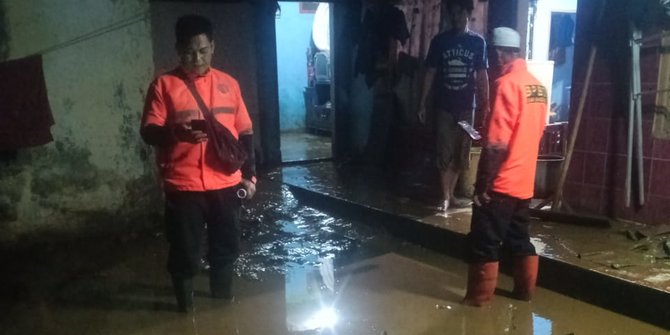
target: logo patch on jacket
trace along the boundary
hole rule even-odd
[[[226,94],[230,91],[227,85],[223,84],[219,84],[217,87],[220,92],[224,94]]]
[[[531,104],[532,103],[547,103],[547,91],[545,87],[541,85],[526,85],[525,88],[527,103]]]

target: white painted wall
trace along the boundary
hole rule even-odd
[[[99,0],[0,0],[1,30],[8,33],[7,40],[0,40],[0,50],[7,50],[7,59],[17,59],[38,53],[42,55],[44,76],[55,124],[51,129],[55,141],[43,146],[18,150],[18,159],[0,167],[0,242],[9,245],[43,233],[70,235],[100,233],[114,229],[126,230],[127,226],[147,226],[149,214],[161,212],[158,185],[154,175],[154,163],[147,146],[142,143],[138,133],[145,91],[153,75],[152,50],[148,0],[129,1]]]

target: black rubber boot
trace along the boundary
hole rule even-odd
[[[234,298],[232,286],[233,282],[234,268],[234,264],[228,264],[222,268],[216,269],[210,267],[210,288],[211,294],[213,298],[222,299],[232,300]]]
[[[183,278],[175,276],[172,276],[172,279],[174,291],[177,302],[177,308],[178,312],[185,313],[190,312],[193,308],[193,278]]]

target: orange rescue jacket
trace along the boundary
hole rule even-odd
[[[517,59],[503,69],[503,74],[494,84],[493,106],[487,134],[487,145],[507,148],[507,156],[493,182],[493,191],[521,199],[527,199],[532,198],[534,190],[534,183],[539,146],[547,121],[547,90],[537,79],[528,72],[525,60]]]
[[[219,171],[213,165],[214,152],[208,153],[209,147],[203,142],[195,144],[184,142],[178,142],[172,146],[164,148],[157,148],[157,161],[167,191],[200,191],[215,190],[234,186],[241,181],[241,171],[228,175]],[[179,68],[158,77],[150,86],[147,95],[142,121],[142,127],[151,124],[160,126],[190,123],[192,119],[203,119],[203,116],[194,98],[183,81],[185,74]],[[252,123],[242,97],[238,82],[227,73],[211,68],[207,73],[194,78],[196,88],[219,122],[228,128],[236,138],[242,133],[252,129]]]

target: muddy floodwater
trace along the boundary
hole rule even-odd
[[[609,334],[670,334],[665,330],[540,288],[532,303],[516,301],[505,296],[511,289],[511,279],[505,275],[500,278],[496,297],[491,307],[479,308],[461,306],[459,302],[464,294],[467,265],[461,261],[393,238],[377,225],[348,221],[303,205],[285,187],[273,182],[261,183],[257,199],[245,205],[243,217],[243,252],[236,269],[235,300],[231,302],[209,299],[207,276],[204,272],[196,278],[195,311],[189,314],[176,313],[169,277],[165,271],[166,243],[161,231],[93,241],[80,245],[48,246],[12,259],[0,281],[0,335],[45,334],[128,334],[147,335],[198,334],[370,334],[374,335],[417,334],[552,334],[556,335]]]

